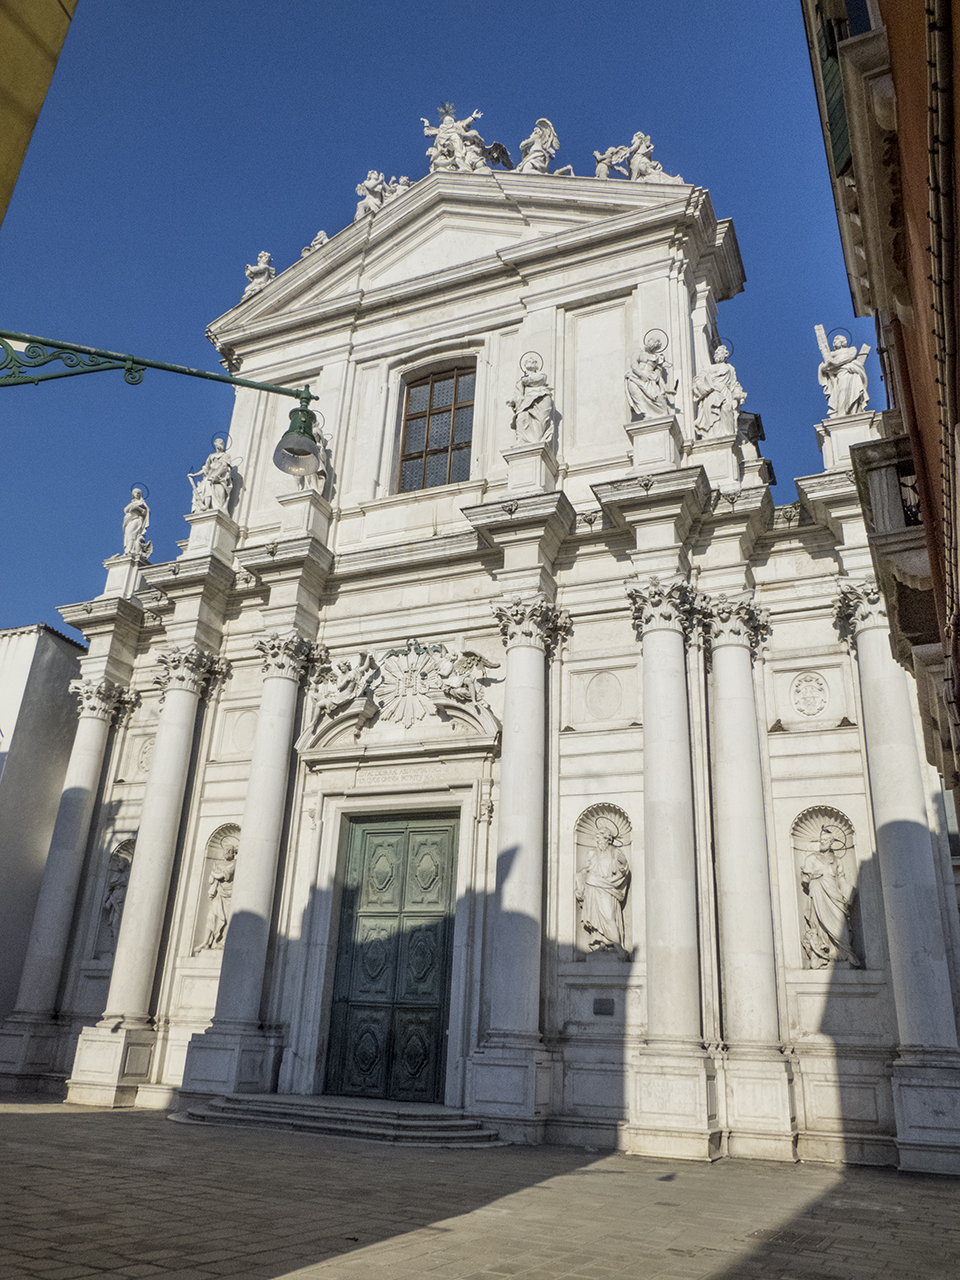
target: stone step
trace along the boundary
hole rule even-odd
[[[408,1145],[457,1148],[503,1146],[497,1131],[453,1108],[358,1099],[328,1099],[270,1095],[230,1095],[214,1097],[168,1116],[174,1122],[195,1124],[264,1127]]]

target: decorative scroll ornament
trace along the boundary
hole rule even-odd
[[[515,644],[531,644],[542,647],[549,657],[569,634],[571,626],[570,614],[549,603],[542,593],[529,597],[516,596],[492,605],[494,615],[498,622],[504,644],[508,649]]]
[[[875,580],[857,582],[840,578],[838,582],[840,596],[836,603],[835,627],[848,648],[853,648],[859,632],[869,627],[885,626],[887,622],[886,604],[879,586]]]
[[[769,621],[769,611],[755,607],[751,596],[729,597],[723,594],[714,599],[702,597],[701,606],[708,620],[710,638],[713,647],[724,644],[739,644],[748,647],[755,658],[772,631]]]
[[[314,655],[314,647],[297,633],[292,631],[283,635],[275,633],[255,641],[254,646],[263,658],[262,671],[264,675],[279,676],[297,679],[306,665]]]
[[[110,720],[123,702],[126,692],[122,687],[105,680],[98,681],[88,678],[79,678],[70,682],[69,691],[78,697],[80,716],[106,720]]]
[[[194,647],[175,647],[158,653],[158,660],[164,670],[152,681],[162,689],[162,701],[170,689],[179,689],[201,696],[209,683],[226,675],[229,668],[228,663]]]
[[[0,383],[14,385],[33,383],[76,374],[98,371],[123,370],[124,380],[130,385],[139,385],[143,379],[144,368],[136,363],[132,357],[118,354],[88,352],[59,347],[53,342],[28,341],[22,350],[16,350],[6,339],[0,339]],[[65,368],[44,373],[34,372],[53,361],[59,361]]]
[[[662,580],[655,575],[644,582],[636,584],[627,583],[627,594],[630,599],[634,626],[639,638],[648,630],[672,630],[681,632],[688,642],[702,621],[703,598],[690,583],[682,579]]]

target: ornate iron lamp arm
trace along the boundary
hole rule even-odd
[[[264,383],[227,374],[219,374],[168,363],[98,349],[87,346],[8,331],[0,330],[0,387],[28,384],[100,371],[123,370],[124,380],[132,386],[142,382],[144,368],[150,368],[299,398],[301,409],[308,409],[310,401],[319,398],[311,394],[309,386],[300,389]],[[33,371],[55,360],[60,360],[65,367],[40,373]],[[8,339],[26,344],[23,352],[15,350]]]

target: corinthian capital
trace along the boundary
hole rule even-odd
[[[163,670],[153,681],[162,689],[164,698],[169,689],[179,689],[201,696],[211,680],[226,673],[226,662],[216,658],[195,646],[185,647],[173,647],[158,654],[158,659]]]
[[[80,716],[110,721],[126,693],[123,688],[104,679],[99,681],[88,678],[79,678],[70,682],[69,691],[78,697]]]
[[[886,602],[876,581],[868,580],[859,582],[846,579],[838,579],[840,595],[835,604],[836,618],[835,624],[840,636],[851,647],[860,632],[872,627],[887,627]]]
[[[508,650],[515,645],[528,645],[542,648],[548,655],[552,654],[565,637],[571,627],[569,614],[549,603],[540,592],[528,597],[518,596],[506,598],[492,605],[494,615],[499,625],[504,644]]]
[[[255,641],[254,646],[263,657],[262,671],[265,676],[281,676],[295,680],[299,678],[304,668],[314,657],[315,647],[294,631],[282,634],[276,632]]]
[[[711,642],[713,649],[724,645],[737,645],[750,649],[754,657],[771,632],[768,611],[756,607],[751,594],[731,597],[722,594],[715,598],[704,597],[701,605],[708,623]]]
[[[627,585],[627,594],[630,600],[634,625],[639,637],[648,631],[659,630],[676,631],[688,639],[691,635],[698,620],[700,596],[686,580],[676,579],[661,580],[657,575],[646,580]]]

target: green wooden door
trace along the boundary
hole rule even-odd
[[[352,822],[349,835],[346,872],[342,898],[326,1089],[329,1094],[426,1102],[442,1101],[452,948],[455,863],[458,823],[454,815],[424,818],[380,818]]]

